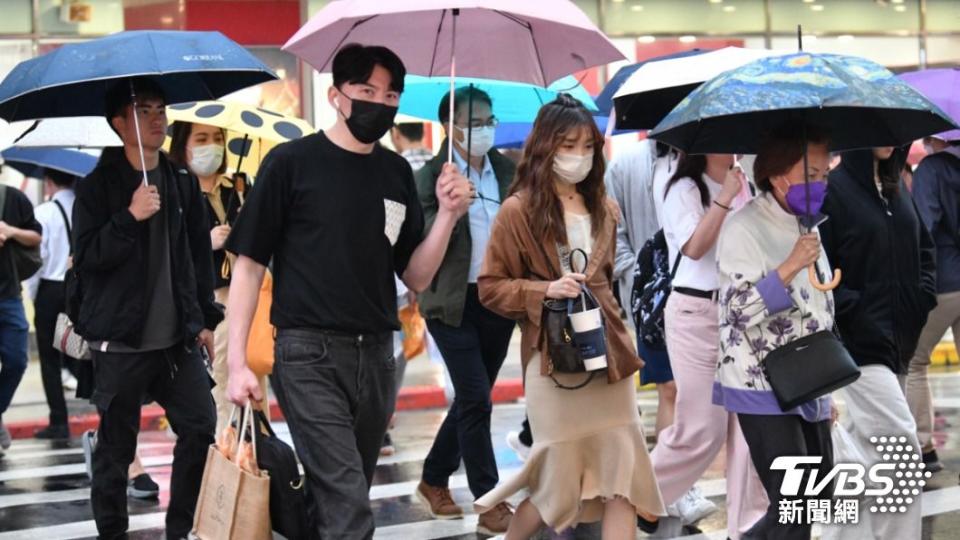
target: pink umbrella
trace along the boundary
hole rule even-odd
[[[545,87],[564,76],[598,65],[622,59],[623,55],[571,0],[391,0],[339,0],[331,2],[322,9],[287,42],[283,49],[297,55],[321,72],[330,71],[333,57],[342,45],[353,42],[389,47],[401,57],[410,73],[426,76],[450,75],[452,93],[455,75],[529,83]],[[453,103],[451,99],[451,129],[452,133]]]

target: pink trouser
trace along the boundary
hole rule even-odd
[[[669,298],[665,311],[666,340],[677,391],[674,423],[661,432],[650,457],[665,505],[673,504],[701,478],[726,443],[727,516],[728,534],[731,539],[736,540],[765,514],[769,502],[751,460],[749,450],[735,415],[712,403],[712,390],[717,367],[719,342],[718,307],[714,302],[674,292]]]

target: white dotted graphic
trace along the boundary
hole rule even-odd
[[[898,437],[881,436],[868,439],[884,462],[891,463],[895,471],[896,485],[890,494],[893,497],[877,497],[875,506],[871,506],[870,511],[876,513],[905,513],[908,505],[913,504],[914,498],[921,494],[921,489],[926,483],[925,478],[930,478],[933,474],[926,470],[920,455],[914,452],[914,447],[908,443],[908,438],[904,436]]]
[[[392,246],[396,244],[404,221],[406,216],[406,205],[388,199],[384,199],[385,221],[384,232],[389,241]]]

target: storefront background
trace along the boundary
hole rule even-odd
[[[736,45],[759,48],[797,49],[797,25],[802,27],[805,50],[861,55],[899,71],[925,66],[960,65],[960,0],[574,0],[632,62],[681,50]],[[298,27],[331,0],[0,0],[0,77],[17,63],[67,42],[98,37],[123,30],[152,29],[218,30],[245,46],[279,74],[282,79],[229,97],[284,113],[303,116],[322,129],[336,118],[327,101],[329,77],[320,75],[279,49]],[[597,92],[621,64],[613,64],[579,74],[589,91]],[[67,22],[62,16],[75,3],[91,16],[87,22]]]

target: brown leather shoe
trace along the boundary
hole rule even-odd
[[[507,532],[513,515],[513,510],[509,504],[503,502],[484,513],[479,515],[477,532],[485,535],[492,536],[503,534]]]
[[[463,517],[463,510],[453,501],[450,490],[445,487],[439,487],[431,486],[421,481],[418,486],[415,493],[417,497],[427,508],[432,517],[436,519],[457,519]]]

